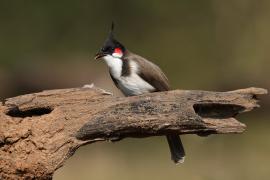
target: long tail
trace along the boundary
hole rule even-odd
[[[171,158],[176,164],[181,163],[183,163],[185,158],[185,153],[184,148],[183,146],[180,138],[179,135],[166,135],[167,139],[170,149],[171,154]]]

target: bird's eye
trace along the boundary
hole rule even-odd
[[[101,49],[103,52],[107,52],[109,49],[109,47],[104,47]]]
[[[102,52],[113,52],[114,51],[112,47],[104,47],[100,50],[102,50]]]

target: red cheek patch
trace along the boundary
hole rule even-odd
[[[122,54],[122,50],[119,48],[115,48],[114,53],[118,54]]]

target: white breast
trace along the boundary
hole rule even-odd
[[[153,86],[152,86],[141,78],[136,74],[131,74],[131,76],[123,77],[120,78],[119,83],[118,85],[121,90],[122,91],[124,95],[129,96],[138,95],[146,93],[148,93],[154,90]]]
[[[103,58],[109,67],[111,75],[116,79],[120,78],[122,71],[122,65],[123,63],[121,59],[114,57],[110,55],[106,55],[108,56],[104,56]]]
[[[138,95],[150,92],[154,90],[155,88],[145,81],[139,76],[137,74],[138,70],[138,66],[137,65],[134,61],[130,61],[129,66],[130,64],[130,75],[128,76],[121,76],[123,63],[121,59],[117,58],[108,55],[104,57],[104,58],[108,66],[109,66],[111,75],[117,80],[119,89],[120,89],[125,96],[129,96]]]

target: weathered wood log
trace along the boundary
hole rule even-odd
[[[246,126],[238,121],[234,118],[237,114],[248,111],[260,106],[257,103],[257,95],[266,94],[267,90],[258,88],[250,88],[227,92],[214,92],[200,91],[178,90],[148,94],[134,97],[115,97],[103,90],[95,87],[88,87],[86,88],[79,88],[55,90],[49,90],[38,93],[29,94],[11,98],[0,104],[0,179],[51,179],[53,174],[75,151],[79,147],[86,144],[105,140],[116,141],[128,137],[140,137],[157,136],[175,133],[176,134],[195,134],[202,135],[232,133],[240,133],[244,131]]]

